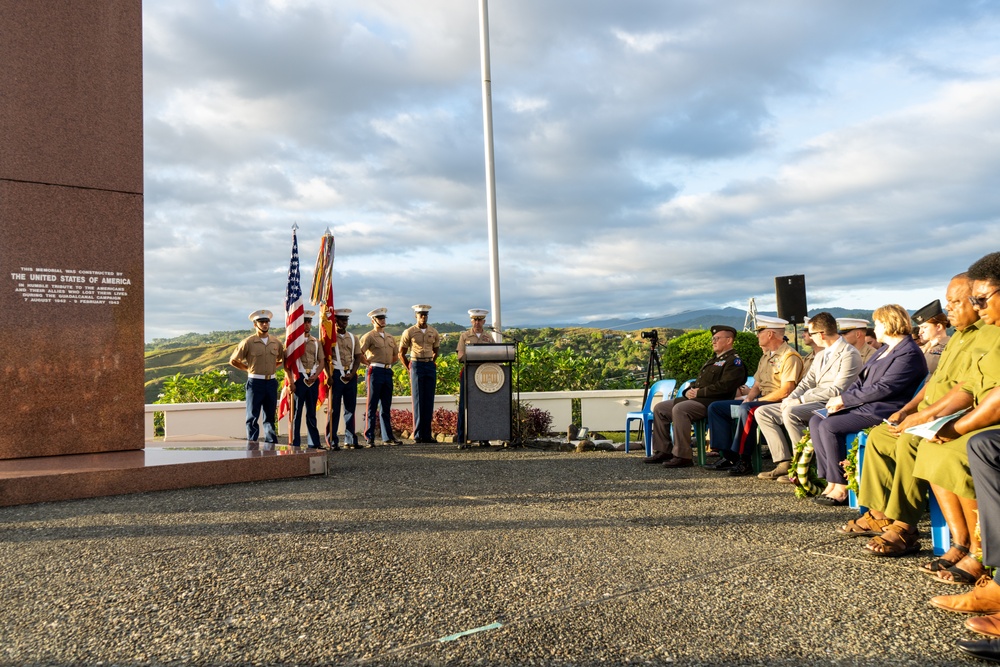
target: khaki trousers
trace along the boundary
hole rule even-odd
[[[922,440],[914,435],[904,433],[894,437],[887,424],[880,424],[870,431],[867,438],[858,497],[859,504],[884,513],[891,519],[914,525],[918,522],[923,512],[929,487],[926,481],[914,477],[913,473],[917,457],[918,446]],[[926,443],[925,447],[933,447],[936,443]]]

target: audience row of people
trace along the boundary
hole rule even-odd
[[[786,343],[783,320],[758,316],[757,336],[763,353],[750,390],[738,396],[748,374],[732,347],[737,331],[725,326],[712,327],[714,354],[682,397],[654,406],[653,455],[644,460],[671,468],[691,466],[691,421],[707,417],[711,447],[720,457],[707,468],[748,475],[758,430],[776,466],[758,476],[763,479],[794,485],[797,473],[791,466],[794,447],[809,432],[819,475],[827,485],[813,500],[826,506],[846,506],[848,481],[844,469],[849,437],[869,428],[857,499],[868,511],[836,529],[843,534],[869,537],[865,549],[876,557],[897,557],[920,551],[917,524],[933,492],[951,532],[951,548],[940,557],[919,565],[920,572],[948,585],[975,585],[969,593],[933,597],[930,604],[948,611],[990,615],[967,620],[966,627],[995,639],[1000,637],[1000,588],[985,568],[1000,565],[1000,317],[1000,252],[986,255],[950,281],[946,293],[947,316],[936,302],[910,316],[899,304],[880,307],[872,315],[876,346],[866,341],[867,322],[836,320],[830,313],[820,313],[809,319],[806,340],[813,351],[804,359]],[[963,649],[977,656],[1000,660],[1000,639],[959,643]],[[922,345],[914,341],[914,323],[918,326]],[[955,334],[947,337],[949,323]]]

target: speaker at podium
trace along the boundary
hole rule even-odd
[[[469,345],[466,349],[463,381],[466,400],[466,442],[490,440],[510,441],[512,437],[512,363],[515,358],[515,345],[511,343]]]

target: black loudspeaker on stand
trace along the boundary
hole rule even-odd
[[[778,317],[785,320],[794,325],[804,323],[807,317],[807,307],[804,275],[792,275],[775,278],[775,285]]]

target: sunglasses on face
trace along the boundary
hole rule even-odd
[[[257,322],[263,324],[269,324],[270,320],[268,319],[258,319]]]
[[[969,300],[975,308],[980,310],[986,308],[987,305],[990,299],[1000,291],[1000,289],[997,289],[984,296],[969,296]]]

